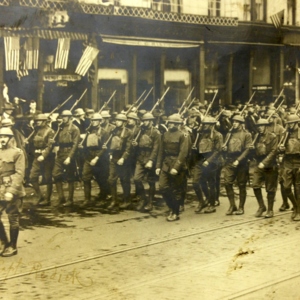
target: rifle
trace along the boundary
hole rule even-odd
[[[206,117],[208,114],[210,110],[211,109],[214,102],[218,93],[218,90],[216,91],[214,96],[205,113],[203,117]],[[201,122],[200,124],[197,131],[198,131],[196,136],[195,141],[192,146],[192,148],[194,151],[197,147],[198,140],[200,135],[199,132],[200,128],[201,130],[202,125]]]
[[[58,110],[70,100],[73,96],[72,94],[71,96],[67,98],[64,102],[60,104],[51,111],[48,116],[49,117],[55,112]]]
[[[284,90],[284,89],[283,87],[280,93],[277,98],[276,98],[274,102],[274,107],[275,105],[281,96]]]
[[[256,92],[257,91],[254,91],[248,102],[245,104],[241,112],[240,111],[240,115],[244,115],[243,114],[245,111],[247,107],[248,107],[252,100]]]
[[[196,99],[196,97],[194,97],[191,101],[188,106],[184,108],[184,109],[180,114],[180,116],[183,116],[185,112],[189,110],[191,106]]]
[[[72,111],[82,99],[83,97],[87,91],[87,90],[86,88],[82,94],[79,99],[77,99],[71,108],[70,111]]]
[[[182,105],[179,110],[178,113],[179,114],[181,115],[181,111],[184,107],[188,100],[191,96],[192,93],[194,89],[194,86],[190,92],[187,97],[182,104]]]
[[[169,91],[170,87],[168,87],[166,91],[164,93],[161,98],[157,100],[157,101],[154,105],[150,111],[150,113],[154,113],[153,112],[156,107],[157,106],[161,103],[168,91]]]
[[[99,113],[100,113],[104,110],[105,106],[106,108],[108,104],[112,99],[116,93],[117,90],[115,90],[110,97],[103,105],[98,112]]]
[[[267,119],[269,121],[274,114],[278,112],[279,108],[281,107],[285,100],[284,98],[281,103],[279,105],[270,115]]]
[[[224,107],[219,114],[214,118],[218,121],[222,114],[225,110]]]
[[[125,115],[128,115],[131,110],[140,100],[146,92],[146,90],[144,90],[144,91],[138,99],[131,105],[130,105],[129,109],[125,112]]]
[[[153,90],[153,86],[149,91],[145,98],[139,103],[140,104],[136,106],[136,110],[138,110],[140,106],[144,103],[152,91]]]

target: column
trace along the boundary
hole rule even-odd
[[[253,68],[254,56],[255,52],[252,48],[252,50],[250,50],[249,68],[249,87],[248,98],[250,99],[251,96],[253,92],[252,90],[253,84]]]
[[[279,89],[280,91],[283,87],[284,79],[284,53],[283,49],[280,49],[280,52],[279,56],[280,54],[279,65]]]
[[[4,80],[4,72],[5,68],[4,57],[4,47],[3,38],[1,42],[0,53],[0,85],[2,88],[3,90]],[[3,107],[3,95],[1,90],[0,97],[0,107]]]
[[[88,106],[91,106],[96,111],[100,109],[99,104],[100,106],[100,102],[98,100],[98,55],[93,62],[91,67],[94,72],[93,76],[91,79],[91,89],[90,93],[91,97],[90,96],[91,102],[92,103],[88,103]]]
[[[229,57],[227,69],[227,73],[226,88],[226,95],[225,104],[227,104],[227,105],[232,103],[232,95],[233,77],[232,79],[233,73],[233,54],[231,53]]]
[[[205,47],[203,43],[201,46],[200,44],[199,55],[199,100],[203,102],[205,99]]]
[[[135,51],[132,56],[131,68],[130,85],[130,98],[129,102],[132,103],[134,103],[137,99],[137,54]]]
[[[39,51],[39,57],[38,68],[38,72],[37,89],[38,89],[37,96],[37,108],[42,111],[43,111],[43,102],[44,84],[43,80],[44,70],[44,55],[43,51]]]

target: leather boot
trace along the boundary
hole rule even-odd
[[[193,186],[198,200],[199,202],[197,207],[195,211],[193,212],[197,213],[201,213],[202,210],[208,205],[207,202],[204,201],[202,191],[199,184],[194,184]]]
[[[293,211],[291,217],[291,219],[294,219],[295,215],[296,217],[297,211],[297,204],[296,199],[291,189],[291,188],[287,189],[286,188],[286,192],[288,199],[292,202],[293,206]]]
[[[265,216],[265,218],[272,218],[274,216],[273,207],[275,198],[275,194],[277,193],[274,192],[269,192],[267,195],[268,207],[267,212]]]
[[[0,220],[0,255],[1,255],[8,245],[8,240],[5,230],[3,223]]]
[[[296,197],[295,198],[297,206],[296,214],[295,215],[293,219],[295,221],[300,221],[300,186],[298,185],[296,185],[295,190]]]
[[[146,205],[148,201],[147,200],[147,199],[144,187],[142,183],[140,182],[136,182],[136,189],[138,196],[139,194],[140,200],[137,206],[136,205],[136,210],[138,211],[142,211]]]
[[[148,202],[146,206],[144,208],[145,211],[151,211],[153,208],[153,202],[155,195],[155,184],[150,184],[149,187],[149,195]]]
[[[227,212],[226,211],[226,215],[232,215],[237,209],[236,205],[235,204],[234,194],[233,185],[229,184],[231,185],[225,185],[225,187],[228,199],[229,199],[230,205],[230,206]]]
[[[31,183],[34,190],[36,194],[37,198],[36,206],[37,205],[39,205],[44,199],[41,192],[40,187],[38,182],[33,182]]]
[[[129,196],[128,198],[125,198],[124,197],[123,202],[120,206],[121,209],[126,209],[130,208],[132,203],[131,204],[131,199]]]
[[[41,206],[49,206],[51,203],[52,187],[53,187],[52,182],[51,184],[47,184],[46,191],[46,195],[45,199],[41,202],[38,204]]]
[[[69,182],[68,185],[68,197],[67,202],[62,205],[65,207],[69,207],[73,205],[73,200],[75,185],[74,187],[74,182]]]
[[[63,183],[61,182],[56,182],[56,188],[58,195],[58,205],[63,205],[61,204],[65,203],[65,200],[63,188]]]
[[[266,210],[266,206],[265,206],[263,198],[261,189],[260,188],[258,189],[253,189],[254,193],[258,203],[259,207],[255,215],[255,217],[261,217],[262,215]]]
[[[89,205],[90,205],[91,201],[91,181],[85,181],[83,182],[84,190],[84,202],[79,206],[81,207],[85,207]]]
[[[17,254],[18,253],[17,248],[17,243],[19,232],[19,228],[10,228],[10,243],[8,247],[6,248],[2,254],[3,257],[9,257]]]
[[[239,189],[239,206],[238,210],[233,213],[236,215],[243,215],[244,213],[244,207],[246,200],[246,186],[240,186]]]
[[[107,210],[111,213],[118,213],[119,209],[119,205],[117,197],[117,189],[116,185],[111,187],[111,191],[112,199],[110,204],[107,208]]]
[[[284,211],[289,209],[290,207],[288,203],[288,199],[285,188],[284,187],[282,182],[280,182],[281,192],[281,194],[283,202],[280,208],[279,207],[279,211]]]

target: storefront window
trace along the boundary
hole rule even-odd
[[[220,16],[221,6],[221,0],[209,0],[208,13],[209,16],[211,17],[215,17]]]

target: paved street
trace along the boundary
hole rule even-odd
[[[25,200],[19,243],[19,255],[9,258],[0,258],[1,290],[0,299],[300,299],[299,275],[299,234],[300,224],[290,221],[290,212],[278,213],[281,202],[279,195],[275,205],[275,217],[271,219],[258,219],[253,216],[257,209],[257,205],[251,189],[249,188],[244,216],[224,216],[229,204],[225,196],[221,197],[221,204],[216,213],[195,215],[194,210],[197,204],[191,191],[189,192],[185,211],[178,222],[168,223],[165,218],[166,207],[158,200],[154,210],[150,215],[132,211],[124,211],[117,215],[102,214],[98,208],[83,210],[77,207],[83,200],[82,188],[76,190],[75,207],[70,209],[37,208],[33,205],[35,198],[31,195],[32,191],[27,188],[28,196]],[[99,191],[93,190],[94,195]]]

